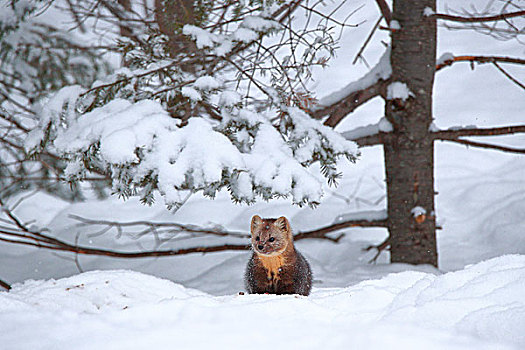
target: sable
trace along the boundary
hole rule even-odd
[[[253,254],[247,265],[245,276],[245,283],[248,293],[295,294],[308,295],[311,289],[312,281],[312,272],[307,260],[295,249],[292,232],[288,221],[284,216],[277,219],[263,219],[256,215],[251,220],[251,238]]]

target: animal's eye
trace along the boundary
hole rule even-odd
[[[261,240],[260,239],[258,236],[254,239],[257,241]]]
[[[272,242],[276,239],[274,237],[270,237],[269,240],[269,242]]]

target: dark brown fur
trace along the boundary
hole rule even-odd
[[[294,248],[292,232],[288,221],[284,216],[277,219],[262,219],[257,215],[252,218],[251,229],[253,254],[246,268],[245,281],[246,288],[249,293],[292,294],[308,295],[311,289],[312,275],[308,261]]]

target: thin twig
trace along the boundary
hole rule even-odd
[[[362,54],[373,36],[373,35],[379,26],[380,23],[383,17],[381,16],[380,16],[367,37],[360,49],[356,55],[352,63],[354,66],[360,57],[362,58]]]
[[[390,237],[387,237],[383,242],[377,245],[370,245],[362,250],[365,251],[369,251],[373,249],[377,249],[377,250],[374,256],[369,261],[369,263],[376,263],[377,259],[380,255],[383,250],[388,250],[388,249],[390,245]]]
[[[203,246],[171,250],[129,251],[119,251],[108,249],[96,248],[81,246],[76,243],[72,244],[30,229],[6,207],[0,199],[3,210],[12,222],[20,232],[10,229],[0,227],[0,241],[58,251],[69,252],[77,254],[106,256],[120,258],[133,258],[158,257],[180,255],[195,253],[206,253],[223,251],[242,250],[250,249],[248,244],[227,244],[216,246]],[[344,228],[360,226],[365,227],[370,227],[375,226],[386,227],[386,220],[350,220],[320,228],[315,230],[301,232],[294,236],[296,240],[311,238],[326,239],[337,243],[343,235],[341,234],[334,238],[325,235],[328,233],[340,230]],[[127,223],[127,225],[139,223],[143,224],[143,222]]]
[[[512,76],[505,70],[501,67],[495,62],[493,62],[493,65],[510,80],[514,83],[520,87],[525,90],[525,85],[520,82]]]
[[[489,149],[493,149],[511,153],[525,154],[525,149],[519,149],[503,146],[484,143],[467,140],[459,139],[446,139],[445,141],[453,142],[461,144],[468,146],[470,146]]]

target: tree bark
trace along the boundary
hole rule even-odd
[[[391,262],[400,262],[414,264],[429,264],[437,266],[436,226],[434,212],[434,179],[433,168],[434,158],[433,139],[429,130],[432,119],[432,94],[436,57],[436,20],[423,16],[425,7],[435,10],[435,0],[394,0],[393,9],[393,19],[399,22],[401,28],[392,31],[392,49],[391,53],[392,81],[405,83],[413,95],[406,99],[388,99],[385,108],[385,115],[394,127],[392,134],[385,141],[384,147],[387,188]],[[414,207],[423,207],[427,214],[416,217],[413,213]]]

